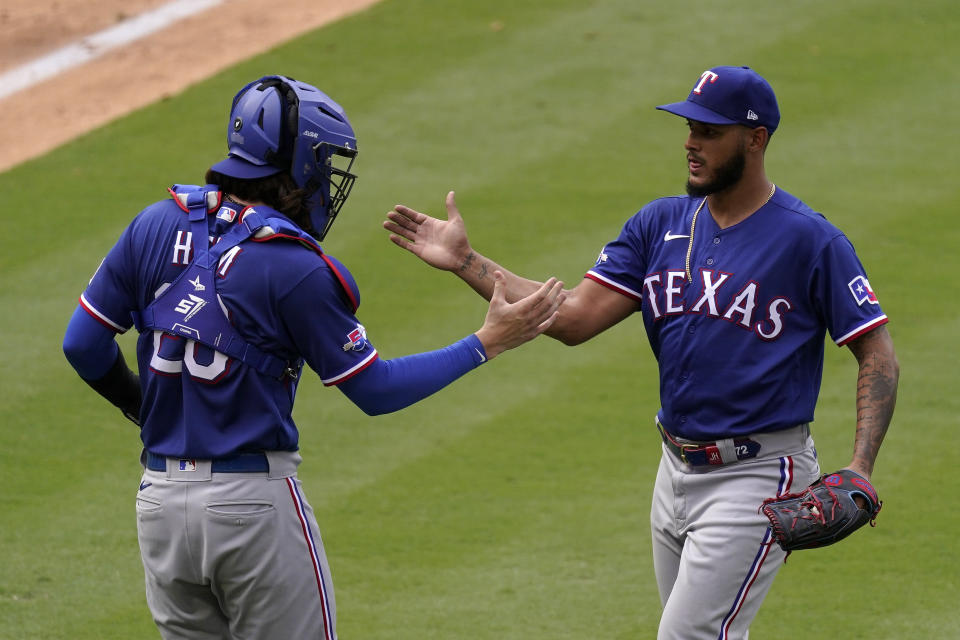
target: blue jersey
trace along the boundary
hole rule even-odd
[[[768,203],[742,222],[720,230],[705,203],[696,220],[692,247],[690,241],[692,219],[703,198],[671,197],[653,201],[627,221],[617,239],[606,245],[587,277],[639,302],[648,339],[659,365],[661,406],[658,416],[664,426],[675,435],[701,441],[783,429],[812,420],[821,382],[826,331],[839,346],[887,322],[851,244],[841,231],[794,196],[778,189]]]
[[[352,277],[342,265],[292,239],[248,240],[222,254],[216,272],[217,302],[239,333],[254,347],[299,365],[305,360],[327,386],[342,382],[367,367],[378,357],[355,313],[360,297]],[[267,377],[244,364],[193,340],[159,331],[146,331],[138,337],[137,352],[143,397],[141,436],[146,449],[159,455],[195,458],[216,458],[244,451],[297,450],[298,432],[291,416],[298,379]],[[188,217],[172,198],[150,205],[133,220],[104,260],[81,297],[81,306],[102,323],[120,334],[132,326],[134,315],[143,311],[186,268],[192,257],[192,235]],[[211,245],[239,221],[242,206],[227,203],[207,216]]]

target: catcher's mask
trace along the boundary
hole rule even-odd
[[[288,77],[276,75],[263,77],[246,85],[234,96],[227,135],[229,157],[210,168],[215,172],[241,179],[256,179],[288,170],[296,185],[309,193],[308,204],[311,228],[307,230],[320,241],[325,237],[351,190],[357,176],[349,171],[357,154],[356,137],[343,109],[327,95],[315,87]]]

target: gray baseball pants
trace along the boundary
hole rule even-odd
[[[664,446],[654,491],[651,515],[654,566],[663,609],[657,640],[747,640],[749,627],[785,558],[785,553],[771,538],[768,519],[757,511],[765,498],[800,490],[819,478],[820,470],[808,424],[783,431],[750,436],[762,444],[758,457],[721,465],[689,466]]]
[[[167,472],[145,469],[136,503],[139,542],[145,573],[147,603],[164,640],[261,640],[285,638],[335,640],[335,603],[330,573],[314,514],[304,497],[295,471],[301,459],[296,452],[268,452],[269,473],[211,473],[209,461],[191,461],[182,472],[175,459],[167,459]]]

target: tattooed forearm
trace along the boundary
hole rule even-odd
[[[469,275],[471,268],[478,258],[477,254],[470,252],[464,259],[459,268],[459,271],[464,275]],[[477,279],[483,281],[488,275],[488,266],[486,262],[481,262],[476,272]]]
[[[857,423],[854,450],[854,461],[871,473],[881,445],[891,420],[895,408],[899,373],[899,368],[893,349],[892,341],[885,329],[881,328],[868,334],[851,347],[860,364],[857,388]]]
[[[470,267],[476,257],[475,253],[471,253],[466,256],[463,261],[459,269],[462,272],[466,272]]]
[[[869,355],[861,366],[858,381],[857,406],[857,426],[854,457],[868,464],[871,471],[895,408],[897,388],[897,377],[893,365],[884,358],[875,353]]]

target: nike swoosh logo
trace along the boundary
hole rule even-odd
[[[675,239],[689,238],[689,235],[673,234],[668,230],[664,236],[664,243]]]
[[[151,484],[153,483],[146,482],[141,482],[139,486],[139,490],[142,491],[148,487],[153,485]]]
[[[481,364],[485,362],[486,362],[486,358],[482,352],[479,349],[475,348],[475,350],[479,356],[481,360]]]

